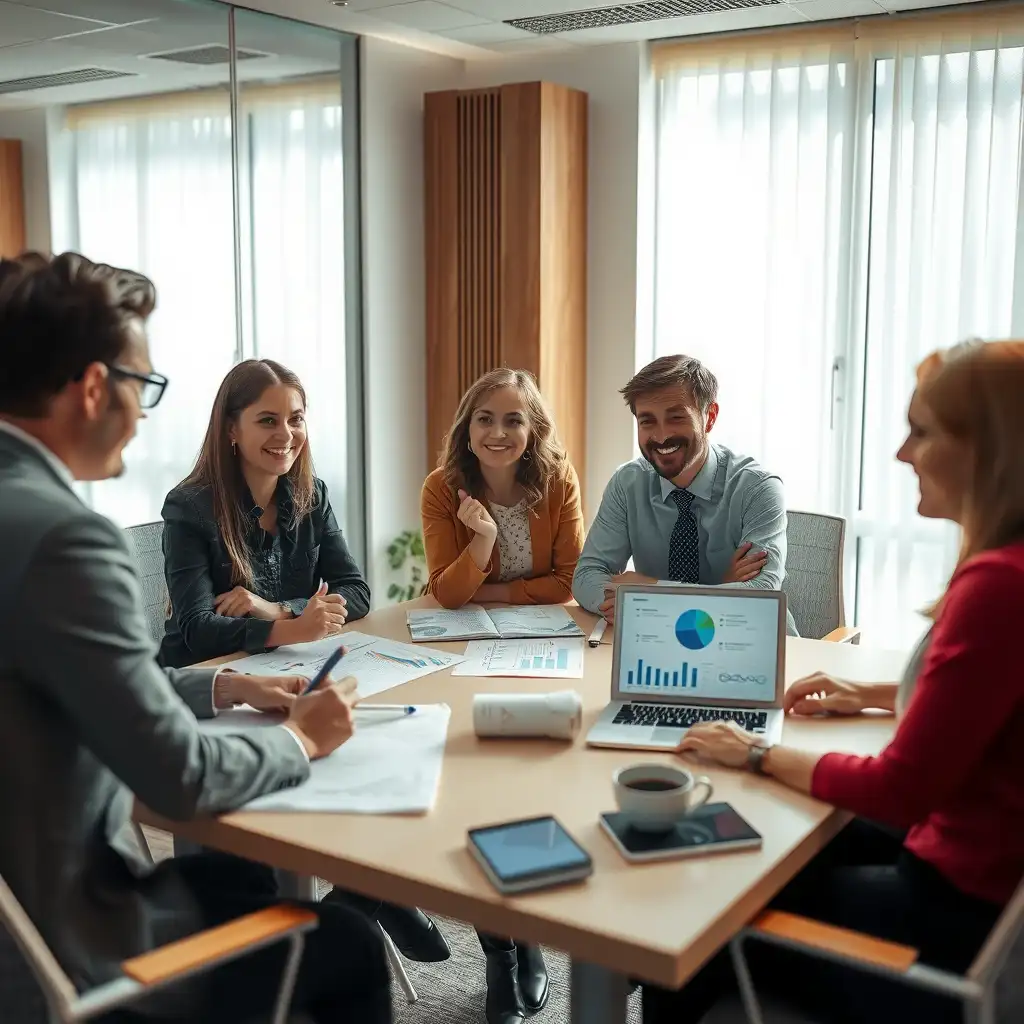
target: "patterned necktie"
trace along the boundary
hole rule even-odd
[[[685,583],[699,583],[699,554],[697,525],[691,506],[695,495],[684,489],[677,489],[671,492],[671,497],[679,509],[679,514],[670,539],[669,552],[669,578],[674,581]]]

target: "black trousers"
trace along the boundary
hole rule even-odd
[[[392,1017],[390,979],[382,938],[376,925],[354,909],[332,903],[309,904],[286,901],[310,908],[319,915],[319,928],[305,935],[305,945],[291,1004],[295,1012],[301,1011],[319,1024],[390,1024]],[[205,928],[215,926],[284,901],[277,896],[275,876],[272,869],[221,853],[206,852],[165,861],[156,870],[174,870],[180,873],[203,907]],[[207,1024],[235,1024],[267,1017],[274,1006],[289,946],[282,941],[211,970],[201,1013],[189,1019]],[[155,1019],[150,1015],[143,1016],[128,1009],[102,1017],[105,1024],[137,1024]]]
[[[924,964],[964,973],[995,923],[1002,908],[962,893],[929,865],[904,850],[901,834],[856,819],[772,902],[775,907],[917,948]],[[754,941],[744,945],[757,993],[772,994],[824,1024],[906,1024],[919,1021],[929,1024],[961,1024],[963,1003],[873,975]],[[680,991],[670,991],[647,985],[643,990],[643,1024],[697,1024],[719,997],[738,988],[727,947],[715,955]]]

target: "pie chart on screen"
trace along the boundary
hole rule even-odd
[[[714,621],[707,612],[697,609],[689,609],[682,614],[677,621],[675,628],[675,632],[677,639],[682,646],[690,650],[701,650],[708,646],[713,640],[715,633]]]

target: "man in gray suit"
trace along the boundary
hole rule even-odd
[[[0,778],[0,872],[80,990],[118,976],[120,960],[276,902],[272,871],[213,852],[175,859],[151,868],[124,837],[135,795],[153,810],[175,820],[228,811],[255,797],[305,780],[310,760],[330,753],[352,734],[351,687],[333,684],[302,697],[300,679],[255,678],[203,670],[160,671],[147,629],[139,583],[122,532],[79,500],[72,487],[73,480],[103,480],[123,472],[122,451],[167,384],[151,367],[144,325],[156,302],[153,287],[145,278],[66,254],[51,260],[37,255],[0,261]],[[309,936],[294,1005],[319,1020],[387,1022],[391,1017],[387,966],[379,932],[364,916],[337,904],[316,906],[321,926]],[[282,943],[153,997],[141,1012],[150,1019],[241,1021],[272,1008],[286,950]],[[284,725],[228,737],[203,734],[195,722],[237,702],[290,709]]]

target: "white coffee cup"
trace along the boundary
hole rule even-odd
[[[660,832],[668,831],[682,818],[704,805],[713,793],[713,787],[707,776],[695,776],[684,768],[658,763],[640,763],[620,769],[613,774],[613,783],[616,801],[620,810],[627,815],[631,826],[639,831]]]

